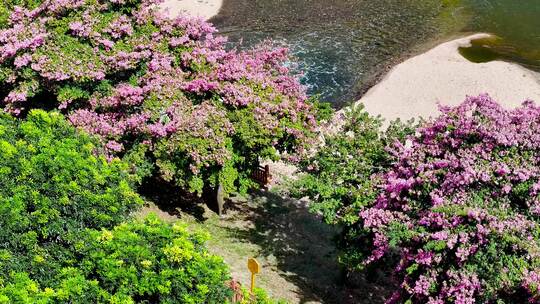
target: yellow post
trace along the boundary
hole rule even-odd
[[[259,273],[260,271],[260,264],[253,258],[249,258],[248,260],[248,264],[247,266],[251,273],[251,284],[250,291],[253,295],[253,291],[255,287],[255,275]]]
[[[251,280],[250,291],[252,294],[255,286],[255,274],[253,273],[251,273]]]

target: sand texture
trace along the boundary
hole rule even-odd
[[[168,9],[170,16],[175,16],[181,13],[186,13],[190,15],[195,16],[201,17],[207,20],[216,15],[217,15],[222,5],[223,0],[165,0],[162,6],[164,9]]]
[[[530,99],[540,104],[540,74],[525,68],[517,64],[499,61],[484,63],[473,63],[461,56],[458,51],[458,47],[470,45],[470,40],[490,36],[486,34],[478,34],[444,43],[422,54],[407,60],[393,68],[381,82],[369,90],[359,101],[365,104],[367,111],[374,115],[380,115],[388,121],[398,118],[405,119],[421,116],[425,118],[438,115],[438,103],[445,105],[456,105],[463,101],[467,95],[471,96],[487,93],[506,108],[519,106],[524,100]]]

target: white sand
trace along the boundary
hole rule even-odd
[[[170,16],[175,16],[181,13],[186,13],[190,15],[201,17],[207,20],[214,16],[218,14],[224,0],[165,0],[163,4],[161,5],[164,9],[168,9]]]
[[[519,65],[505,62],[497,61],[486,63],[474,63],[470,62],[459,54],[458,47],[469,45],[472,39],[490,37],[486,34],[478,34],[444,43],[425,53],[407,60],[393,68],[389,73],[380,83],[369,90],[359,101],[364,103],[368,112],[375,115],[379,114],[388,121],[398,118],[405,119],[421,116],[425,117],[436,116],[438,112],[437,102],[446,105],[456,105],[463,101],[467,95],[471,96],[487,93],[497,101],[507,108],[519,106],[524,100],[529,99],[533,100],[540,104],[540,74],[526,69]]]

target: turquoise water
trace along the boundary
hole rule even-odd
[[[323,100],[330,101],[339,106],[345,102],[357,99],[393,65],[411,55],[425,50],[444,40],[474,32],[491,32],[500,38],[476,41],[472,48],[460,50],[465,57],[477,62],[499,59],[518,62],[530,68],[536,69],[540,67],[540,0],[376,0],[225,0],[221,13],[212,20],[222,33],[229,36],[233,45],[242,40],[242,47],[247,48],[269,38],[286,47],[290,48],[297,71],[303,73],[302,82],[308,86],[310,94],[320,94]]]

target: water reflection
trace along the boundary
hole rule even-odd
[[[534,70],[540,71],[540,1],[536,0],[529,1],[501,0],[465,0],[464,5],[470,9],[472,18],[465,29],[469,31],[479,31],[493,33],[498,36],[491,39],[481,39],[473,42],[473,47],[460,50],[464,56],[474,62],[484,62],[492,60],[505,60],[519,63]]]

